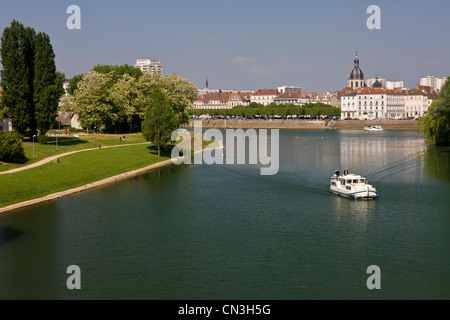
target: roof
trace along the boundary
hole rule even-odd
[[[278,91],[274,89],[261,89],[256,92],[251,94],[254,95],[278,95]]]
[[[292,99],[299,99],[301,98],[301,94],[299,93],[284,93],[275,98],[274,100]]]
[[[407,89],[409,90],[404,90],[404,93],[407,95],[428,95],[426,94],[420,90],[418,89]]]
[[[217,93],[207,93],[203,96],[202,100],[207,101],[216,100],[223,101],[228,100],[228,98],[230,94],[229,92],[219,92]]]
[[[385,89],[371,88],[373,89],[367,88],[363,88],[358,94],[358,95],[371,94],[397,94],[402,95],[405,94],[401,91],[395,90]]]
[[[249,100],[250,98],[250,93],[244,92],[231,92],[230,94],[229,92],[228,100]]]

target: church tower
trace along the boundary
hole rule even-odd
[[[356,51],[356,56],[354,62],[354,67],[351,71],[348,77],[348,87],[350,87],[353,89],[364,88],[365,86],[364,79],[364,75],[362,71],[359,67],[359,61],[358,56]]]

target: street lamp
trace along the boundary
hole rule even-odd
[[[95,144],[95,132],[96,126],[94,126],[94,146]]]
[[[35,152],[34,143],[34,139],[36,136],[37,135],[33,135],[33,160],[35,157]]]
[[[56,151],[58,150],[57,137],[58,139],[59,130],[56,130]]]

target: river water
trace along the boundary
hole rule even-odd
[[[0,215],[0,299],[450,299],[450,149],[425,146],[422,137],[411,131],[366,132],[353,130],[317,131],[280,130],[280,166],[278,174],[262,176],[257,165],[183,165],[166,167],[114,184]],[[365,176],[381,195],[379,200],[357,201],[339,197],[328,193],[329,179],[336,167]],[[81,271],[81,290],[69,290],[66,285],[69,265],[78,265]],[[379,266],[381,289],[369,290],[365,283],[368,278],[367,268],[372,265]]]

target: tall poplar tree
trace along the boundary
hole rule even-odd
[[[5,28],[2,35],[0,52],[2,65],[0,85],[3,89],[1,103],[0,107],[3,109],[3,113],[10,117],[14,129],[21,134],[32,136],[36,131],[36,127],[34,117],[33,86],[34,72],[34,65],[35,41],[36,35],[34,29],[27,27],[26,29],[20,22],[13,20],[10,27]]]
[[[58,102],[61,95],[61,92],[57,85],[56,76],[55,55],[48,35],[39,31],[36,37],[36,50],[34,64],[35,69],[34,84],[34,94],[35,116],[38,132],[38,141],[44,144],[47,140],[46,132],[51,129],[57,115]]]

